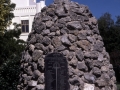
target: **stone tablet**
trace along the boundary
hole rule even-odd
[[[70,90],[68,89],[69,87],[68,80],[68,76],[67,71],[68,73],[67,67],[67,63],[66,59],[62,54],[58,53],[52,53],[48,55],[45,57],[45,90]]]

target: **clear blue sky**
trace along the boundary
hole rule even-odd
[[[116,16],[120,15],[120,0],[70,0],[73,1],[80,3],[78,4],[83,4],[88,6],[93,15],[97,18],[98,18],[103,14],[106,12],[109,12],[115,20],[115,16]],[[53,3],[53,0],[46,0],[46,5],[51,5],[49,4]]]

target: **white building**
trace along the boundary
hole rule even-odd
[[[36,2],[36,0],[11,0],[11,2],[16,4],[16,8],[15,8],[14,12],[13,12],[15,17],[13,18],[12,23],[15,23],[23,25],[22,26],[22,33],[20,37],[20,39],[22,39],[26,41],[28,36],[29,32],[31,32],[32,24],[35,14],[41,11],[41,10],[45,5],[45,0],[39,0],[39,2]],[[9,25],[11,26],[8,28],[12,29],[13,27],[13,25]]]

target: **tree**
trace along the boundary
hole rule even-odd
[[[14,10],[15,6],[16,5],[10,2],[12,1],[8,0],[0,0],[0,35],[3,34],[7,27],[7,26],[11,24],[11,21],[14,16],[15,15],[11,12]]]
[[[10,30],[7,30],[7,28],[11,23],[11,21],[14,16],[15,15],[11,12],[14,10],[15,6],[15,4],[11,4],[11,1],[9,0],[0,0],[0,90],[17,90],[16,86],[18,85],[20,69],[20,64],[21,54],[25,47],[25,43],[24,41],[19,39],[19,37],[21,33],[21,28],[19,24],[14,24],[14,29]]]
[[[103,14],[98,20],[98,25],[100,33],[103,39],[103,41],[105,45],[105,47],[110,56],[110,62],[113,64],[115,72],[116,77],[118,82],[120,82],[120,73],[117,73],[120,71],[118,71],[120,68],[120,16],[117,16],[116,19],[117,19],[116,22],[111,18],[111,14],[107,13]]]
[[[14,24],[15,28],[12,30],[6,31],[3,36],[0,36],[0,90],[14,90],[18,89],[16,87],[18,84],[19,80],[20,68],[20,64],[21,54],[23,51],[25,47],[25,43],[24,41],[19,39],[19,37],[21,33],[20,25],[16,24]]]
[[[107,13],[105,13],[105,14],[101,16],[98,20],[98,24],[99,30],[104,42],[106,49],[109,53],[117,50],[120,50],[120,46],[119,45],[120,41],[119,37],[120,39],[120,31],[118,27],[116,27],[116,23],[114,21],[111,17],[111,14]]]

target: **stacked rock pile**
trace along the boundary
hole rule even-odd
[[[117,90],[115,84],[116,80],[114,70],[113,72],[113,67],[110,63],[110,59],[108,54],[105,49],[102,38],[101,37],[99,33],[97,21],[93,16],[87,6],[78,4],[78,3],[67,0],[55,0],[54,3],[42,9],[41,13],[36,14],[33,24],[32,28],[32,32],[29,34],[27,42],[27,46],[22,56],[21,64],[20,85],[18,85],[18,90],[44,90],[45,85],[44,68],[44,59],[46,55],[50,53],[57,52],[62,53],[66,58],[68,62],[68,68],[69,78],[70,90],[89,90],[85,88],[94,88],[90,90]]]

